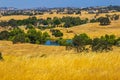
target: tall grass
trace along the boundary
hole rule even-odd
[[[51,55],[44,57],[32,56],[34,57],[24,56],[19,56],[5,55],[4,58],[5,61],[0,62],[0,80],[120,80],[120,59],[120,54],[118,53],[108,52],[110,53],[97,53],[79,54],[69,54],[63,55],[65,54],[59,55],[61,54],[55,55]]]

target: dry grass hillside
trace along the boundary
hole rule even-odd
[[[1,52],[4,59],[3,61],[0,61],[0,67],[1,65],[0,72],[0,80],[120,80],[120,51],[119,47],[114,47],[113,51],[100,53],[101,52],[96,53],[91,51],[87,53],[83,52],[84,53],[77,53],[72,50],[68,51],[65,50],[65,47],[61,46],[49,46],[33,44],[27,44],[29,43],[21,44],[12,44],[12,42],[8,41],[0,41],[0,52]],[[107,34],[114,34],[118,37],[120,37],[120,20],[116,21],[112,21],[111,25],[105,26],[100,26],[99,23],[90,23],[78,26],[72,27],[67,29],[63,28],[57,28],[55,29],[60,29],[64,34],[63,38],[73,38],[75,34],[86,33],[92,38],[94,37],[98,37]],[[13,18],[18,20],[19,19],[24,19],[30,17],[28,16],[22,16],[24,17],[18,16],[7,16],[5,17],[1,17],[0,20],[8,20]],[[61,17],[64,15],[50,15],[46,14],[42,16],[38,15],[37,18],[44,17],[42,18],[58,16]],[[86,14],[81,16],[82,18],[86,17],[91,18],[95,15],[90,15]],[[47,31],[50,35],[49,29],[48,29],[44,31]],[[68,31],[72,31],[72,33],[68,33]],[[102,17],[106,14],[101,14]]]
[[[120,20],[116,20],[118,21],[112,21],[110,25],[104,26],[100,26],[99,23],[89,23],[82,25],[76,26],[69,28],[54,28],[57,29],[61,30],[64,34],[63,38],[68,39],[70,39],[74,37],[74,35],[79,34],[86,33],[87,34],[92,38],[103,36],[106,34],[110,34],[108,35],[112,34],[116,35],[114,36],[120,37]],[[48,29],[44,31],[48,32],[50,34],[51,34],[49,29]],[[71,33],[67,33],[70,31],[73,31]]]
[[[111,24],[107,26],[100,26],[99,23],[91,23],[83,25],[70,28],[71,31],[72,29],[74,33],[75,32],[77,34],[83,33],[87,33],[89,36],[93,37],[97,37],[107,34],[113,34],[117,36],[118,37],[120,37],[120,20],[116,21],[111,22]]]
[[[14,46],[11,42],[5,41],[0,41],[0,50],[3,54],[4,61],[0,61],[0,67],[1,65],[0,72],[0,80],[119,80],[120,78],[120,62],[119,64],[120,58],[120,49],[116,48],[112,51],[107,53],[95,53],[91,52],[84,54],[86,53],[76,53],[72,51],[65,51],[63,47],[55,46],[57,47],[51,46],[47,46],[28,44],[14,44]]]
[[[93,17],[97,14],[92,14],[84,13],[81,15],[77,14],[79,15],[74,14],[68,15],[70,14],[48,14],[40,15],[36,15],[36,16],[39,20],[40,18],[47,19],[48,17],[52,18],[56,17],[61,18],[64,16],[78,17],[81,17],[82,19],[86,18],[90,19],[95,18]],[[0,17],[0,21],[7,21],[11,19],[20,20],[26,19],[30,17],[31,16],[17,15],[13,15],[11,16],[4,16]],[[115,14],[119,14],[120,16],[120,12],[115,12],[111,13],[107,13],[99,14],[100,15],[96,17],[105,16],[107,14],[111,15]]]
[[[20,56],[25,55],[29,55],[27,56],[32,55],[39,55],[37,54],[44,55],[44,54],[49,55],[50,53],[50,55],[54,53],[56,54],[60,54],[58,53],[59,51],[62,55],[62,52],[65,52],[65,48],[64,47],[50,46],[39,45],[26,43],[27,44],[12,44],[12,42],[6,41],[0,41],[0,51],[3,52],[4,55],[9,55],[7,54],[14,55],[22,55]]]

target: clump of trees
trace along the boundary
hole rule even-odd
[[[109,18],[107,17],[100,17],[99,19],[100,25],[109,25],[111,22]]]
[[[111,18],[109,19],[114,20],[119,20],[119,15],[115,14],[109,17]]]
[[[73,39],[73,44],[77,51],[78,52],[82,52],[88,48],[85,47],[91,43],[91,39],[86,35],[88,34],[81,34],[79,35],[75,35],[75,37]]]
[[[91,45],[92,51],[97,51],[95,52],[101,51],[99,52],[107,51],[105,52],[112,50],[112,46],[115,45],[116,45],[116,39],[114,35],[104,35],[106,36],[101,36],[101,38],[95,38],[92,40],[92,44]]]
[[[79,17],[71,17],[69,16],[60,18],[56,17],[52,18],[54,19],[48,17],[47,19],[38,19],[34,16],[35,17],[30,17],[26,19],[20,20],[10,19],[12,20],[6,21],[2,21],[0,22],[0,26],[4,27],[8,27],[11,26],[12,28],[16,28],[16,27],[24,25],[25,27],[26,25],[26,29],[31,28],[35,27],[34,26],[40,29],[52,28],[57,27],[63,27],[67,28],[80,25],[85,24],[89,22],[91,23],[100,22],[100,25],[109,25],[111,22],[111,20],[119,20],[119,15],[115,14],[114,15],[110,16],[112,15],[106,15],[106,17],[92,18],[94,19],[89,20],[88,18],[84,19],[82,19]]]
[[[108,35],[102,36],[99,38],[95,38],[91,39],[87,34],[83,33],[84,34],[75,35],[73,39],[71,40],[60,38],[57,39],[56,41],[59,45],[64,46],[66,46],[66,49],[69,50],[73,49],[78,52],[85,52],[83,51],[87,52],[89,51],[98,52],[103,52],[103,51],[107,52],[113,50],[113,46],[118,46],[119,48],[120,44],[120,37],[118,38],[117,39],[115,35]],[[33,29],[28,29],[28,31],[26,33],[22,30],[18,28],[15,28],[11,31],[1,31],[0,34],[0,40],[9,40],[13,42],[14,44],[17,43],[26,43],[39,44],[43,44],[48,40],[50,40],[50,37],[48,33],[46,32],[42,33],[41,31],[37,31],[36,29],[32,28]],[[56,37],[62,37],[61,36],[61,32],[59,35],[59,30],[54,30],[52,31]]]
[[[104,52],[112,51],[113,50],[113,46],[120,46],[120,38],[116,38],[115,35],[109,35],[101,36],[100,38],[96,38],[92,39],[91,38],[86,35],[88,34],[81,34],[79,35],[74,35],[76,36],[72,39],[72,43],[68,45],[66,45],[66,49],[69,50],[74,49],[78,52],[86,52],[87,50],[87,52],[91,50],[91,51],[96,52],[103,52],[106,51]]]
[[[43,44],[48,40],[49,40],[50,37],[48,33],[46,32],[43,33],[39,31],[37,31],[33,28],[28,30],[26,34],[23,30],[22,30],[18,28],[14,28],[12,31],[8,32],[9,31],[4,31],[0,32],[0,40],[9,40],[13,42],[14,44],[17,43],[24,43],[28,42],[26,43],[39,44]]]
[[[83,19],[85,20],[80,19],[80,17],[61,17],[63,18],[54,17],[53,19],[48,17],[47,19],[38,19],[35,17],[29,17],[28,19],[20,20],[18,20],[12,19],[8,21],[4,21],[0,22],[0,26],[4,27],[9,26],[14,27],[12,28],[16,28],[16,27],[24,25],[28,27],[26,28],[30,28],[33,27],[29,25],[32,25],[37,27],[41,25],[44,27],[51,27],[49,26],[56,27],[66,27],[64,28],[68,27],[66,28],[79,25],[86,24],[88,21],[88,19]]]
[[[64,21],[64,27],[67,28],[74,26],[85,24],[89,21],[88,20],[87,18],[83,20],[81,19],[79,18],[81,17],[64,17],[60,20],[62,20],[63,23]]]
[[[106,16],[104,17],[94,18],[90,20],[90,24],[91,23],[99,22],[101,26],[102,25],[105,26],[103,25],[108,25],[112,22],[111,21],[115,20],[119,20],[119,15],[115,14],[111,15],[106,14]]]

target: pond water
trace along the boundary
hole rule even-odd
[[[60,46],[57,42],[49,40],[47,40],[45,44],[45,45],[52,46]]]
[[[60,44],[59,43],[55,41],[47,40],[45,44],[45,45],[50,46],[60,46]],[[68,44],[71,43],[72,45],[72,40],[66,40],[66,44],[67,42]]]

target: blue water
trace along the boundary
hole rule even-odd
[[[50,40],[46,41],[45,45],[52,46],[61,46],[56,42],[54,42]]]
[[[70,44],[68,43],[72,44],[73,41],[70,39],[65,41],[67,42],[66,43]]]
[[[47,40],[45,44],[45,45],[50,46],[60,46],[60,44],[59,43],[55,41]],[[66,43],[71,44],[72,44],[72,40],[66,40]]]

